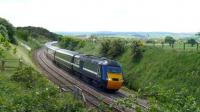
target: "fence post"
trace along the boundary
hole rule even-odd
[[[5,61],[3,60],[1,60],[1,65],[2,63],[1,68],[2,66],[1,70],[4,71],[5,69]]]
[[[185,51],[185,44],[184,42],[183,48]]]
[[[21,59],[19,59],[19,68],[22,68],[22,64],[23,64]]]
[[[162,41],[161,45],[162,43],[162,48],[164,48],[164,43]]]
[[[197,50],[198,52],[199,44],[199,43],[197,43]]]

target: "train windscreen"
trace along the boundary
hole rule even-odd
[[[120,67],[116,67],[108,66],[107,68],[107,72],[110,73],[122,73],[121,68]]]

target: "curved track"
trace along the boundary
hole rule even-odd
[[[128,96],[123,92],[121,92],[119,91],[115,93],[106,93],[82,81],[76,77],[65,71],[56,66],[52,61],[48,59],[44,53],[44,49],[39,49],[39,50],[35,52],[33,57],[37,65],[39,65],[43,73],[45,73],[49,79],[62,88],[66,90],[74,91],[74,86],[80,88],[83,94],[87,104],[94,105],[92,106],[99,107],[97,106],[101,103],[99,102],[103,102],[108,105],[111,105],[114,100],[118,98],[122,98]],[[113,107],[113,111],[120,112],[125,111],[129,111],[118,107]],[[145,104],[138,104],[142,107],[146,108]],[[131,111],[135,111],[133,110],[128,110]]]

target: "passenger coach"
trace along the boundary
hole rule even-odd
[[[105,58],[99,58],[94,56],[88,55],[80,54],[77,52],[72,51],[63,49],[61,49],[52,45],[53,44],[57,43],[55,42],[45,43],[45,52],[48,58],[55,62],[55,63],[61,67],[66,70],[69,70],[73,72],[81,78],[86,80],[92,84],[98,85],[98,86],[107,90],[118,91],[116,90],[120,89],[123,83],[123,76],[122,69],[121,65],[117,62],[116,61]]]

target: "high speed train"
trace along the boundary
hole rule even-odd
[[[87,55],[81,54],[77,52],[64,49],[62,49],[53,45],[57,43],[57,41],[53,41],[55,42],[49,42],[45,44],[45,53],[47,57],[58,65],[62,68],[66,70],[74,72],[74,75],[78,75],[82,80],[86,80],[91,83],[89,84],[95,85],[106,90],[116,91],[121,88],[122,85],[124,81],[123,78],[122,68],[120,64],[117,62],[116,61],[105,58],[99,58],[91,55]]]

